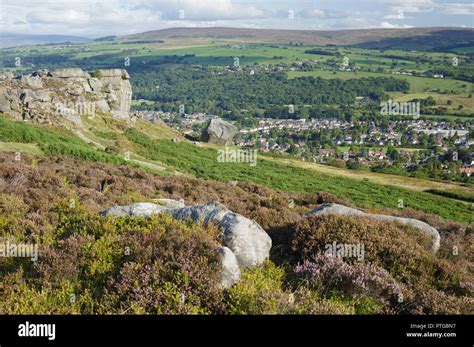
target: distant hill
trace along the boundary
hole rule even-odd
[[[20,34],[4,33],[0,33],[0,48],[20,46],[24,45],[43,44],[57,43],[72,42],[74,43],[91,41],[90,38],[74,36],[62,35],[46,35]]]
[[[425,49],[443,49],[454,46],[474,45],[474,29],[464,28],[443,28],[439,27],[425,28],[390,29],[336,30],[332,31],[322,30],[290,30],[214,27],[210,28],[174,28],[145,32],[121,37],[123,41],[172,40],[185,40],[196,39],[212,41],[259,42],[281,43],[298,42],[305,44],[332,45],[342,45],[359,46],[367,48],[392,48]]]

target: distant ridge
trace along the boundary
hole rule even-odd
[[[0,33],[0,48],[12,47],[25,45],[38,44],[62,43],[66,42],[70,42],[74,43],[91,41],[90,38],[76,36],[62,35],[44,35],[24,34],[4,33]]]
[[[420,45],[432,47],[442,47],[449,45],[474,45],[474,28],[436,27],[395,29],[367,29],[345,30],[296,30],[262,29],[234,28],[227,27],[185,28],[180,27],[152,31],[120,37],[125,41],[141,41],[162,39],[169,40],[199,39],[203,40],[251,42],[285,43],[294,42],[323,45],[329,44],[340,45],[368,46],[374,48],[390,46],[400,40],[409,40],[415,48]]]

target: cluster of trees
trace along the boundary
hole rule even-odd
[[[312,49],[304,51],[306,52],[304,53],[308,54],[323,55],[332,56],[338,56],[342,55],[340,53],[336,51],[337,52],[332,52],[327,50],[319,49]]]
[[[436,70],[429,71],[429,73],[435,73],[442,74],[447,77],[454,79],[467,81],[473,83],[474,83],[474,68],[473,64],[464,62],[462,64],[460,61],[458,66],[447,66],[437,67]]]
[[[409,160],[401,155],[397,149],[387,150],[387,156],[393,161],[392,165],[386,162],[378,166],[372,167],[371,170],[375,172],[380,172],[404,176],[408,176],[420,178],[427,178],[472,183],[474,182],[474,176],[469,177],[464,173],[460,173],[460,169],[463,164],[463,160],[453,160],[452,158],[453,149],[440,156],[433,156],[427,157],[426,161],[420,162],[418,160],[420,156],[428,156],[432,150],[428,149],[425,153],[421,152],[414,152]]]
[[[299,107],[300,113],[296,113],[295,109],[299,106],[308,105],[352,105],[356,96],[364,96],[376,101],[387,98],[386,92],[393,91],[406,92],[409,88],[409,83],[401,79],[378,77],[347,80],[304,77],[293,79],[287,79],[285,73],[277,73],[273,74],[261,73],[250,74],[246,71],[237,71],[227,72],[207,67],[186,66],[182,65],[178,68],[169,68],[152,71],[134,73],[133,85],[136,98],[141,99],[153,100],[159,103],[161,110],[178,112],[180,105],[184,105],[187,113],[193,111],[213,113],[231,119],[237,120],[250,115],[262,117],[283,118],[296,118],[305,117],[304,107]],[[308,116],[319,116],[315,110],[315,114]]]

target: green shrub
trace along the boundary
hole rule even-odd
[[[226,292],[226,300],[228,307],[228,313],[235,314],[353,314],[356,312],[353,300],[341,300],[333,298],[326,298],[316,291],[312,291],[296,282],[287,279],[287,269],[283,266],[275,266],[272,262],[268,261],[258,268],[248,270],[243,273],[242,280]]]
[[[101,78],[102,76],[101,71],[97,69],[92,72],[91,73],[91,77],[96,78]]]

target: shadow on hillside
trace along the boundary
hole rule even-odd
[[[380,40],[370,41],[349,45],[349,47],[375,49],[391,49],[414,50],[423,51],[427,50],[438,51],[444,51],[456,48],[474,45],[474,31],[471,29],[462,29],[456,30],[444,30],[434,31],[427,34],[409,37],[385,38]]]

